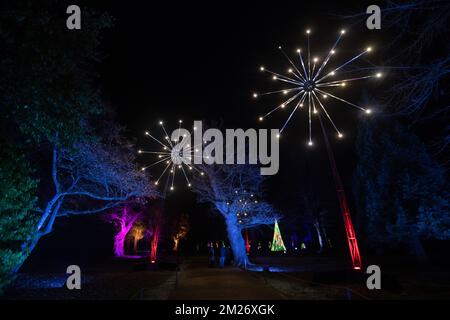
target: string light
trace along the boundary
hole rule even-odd
[[[180,172],[186,182],[187,187],[191,187],[192,185],[187,174],[195,170],[202,175],[204,174],[198,170],[192,162],[195,157],[200,157],[200,155],[195,155],[194,152],[199,152],[198,146],[191,146],[189,139],[184,139],[188,136],[185,134],[182,135],[183,139],[179,143],[175,140],[171,141],[165,128],[163,121],[158,121],[164,135],[164,139],[158,139],[148,131],[145,131],[145,135],[157,143],[162,147],[162,151],[146,151],[139,149],[137,154],[149,154],[157,156],[157,160],[149,165],[141,168],[142,172],[152,167],[155,167],[159,165],[163,165],[163,169],[159,176],[154,183],[157,187],[161,179],[167,174],[170,185],[170,191],[175,191],[175,178],[177,173]],[[183,121],[179,119],[179,130]]]
[[[338,138],[344,137],[341,132],[337,127],[325,106],[325,100],[336,100],[369,114],[373,113],[370,109],[363,107],[337,96],[333,91],[338,87],[346,87],[349,82],[372,78],[381,78],[383,73],[376,73],[372,75],[361,76],[338,80],[335,80],[338,72],[356,60],[372,51],[373,47],[368,47],[364,50],[337,67],[327,70],[327,65],[332,55],[335,56],[337,46],[346,32],[346,30],[341,30],[337,39],[329,51],[327,56],[319,62],[319,58],[315,57],[311,58],[310,45],[310,38],[311,30],[307,28],[306,33],[308,40],[307,48],[304,54],[300,48],[296,49],[297,57],[297,63],[286,54],[280,45],[279,49],[289,62],[290,66],[287,70],[288,75],[275,72],[262,67],[259,70],[269,73],[275,81],[282,83],[288,87],[280,90],[263,93],[254,94],[254,98],[266,95],[281,93],[288,96],[287,99],[271,110],[264,115],[258,117],[258,121],[263,121],[263,119],[279,109],[284,109],[292,105],[292,109],[279,132],[282,133],[290,121],[297,110],[305,105],[308,113],[308,123],[309,135],[308,146],[312,146],[312,114],[319,114],[319,109],[329,121],[337,134]],[[334,80],[328,79],[333,76]]]

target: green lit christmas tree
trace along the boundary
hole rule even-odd
[[[271,251],[286,251],[286,248],[283,241],[280,230],[278,225],[277,220],[275,220],[274,233],[271,249]]]

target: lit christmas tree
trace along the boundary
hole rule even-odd
[[[286,248],[283,241],[280,230],[278,225],[277,220],[275,220],[274,233],[271,249],[271,251],[285,251],[286,253]]]

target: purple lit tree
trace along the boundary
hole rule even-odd
[[[196,176],[193,186],[193,190],[197,193],[199,201],[210,203],[224,218],[226,224],[228,236],[234,256],[234,261],[237,266],[247,266],[249,262],[245,247],[245,243],[241,230],[274,223],[275,219],[279,219],[281,217],[270,204],[259,199],[263,196],[262,188],[264,179],[261,175],[258,167],[249,165],[204,165],[201,169],[204,175]]]
[[[142,213],[138,211],[133,210],[130,205],[124,205],[123,207],[115,209],[109,214],[105,215],[105,220],[112,223],[117,228],[117,233],[114,238],[114,255],[117,257],[123,257],[125,254],[124,250],[125,244],[125,240],[128,234],[138,220],[142,218]]]

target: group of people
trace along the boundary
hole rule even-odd
[[[217,265],[217,261],[215,260],[218,260],[218,265],[221,269],[222,268],[227,264],[231,263],[232,259],[232,252],[229,246],[226,246],[224,241],[221,241],[221,243],[217,242],[216,243],[212,242],[208,242],[209,262],[209,267],[212,268],[216,266]]]

